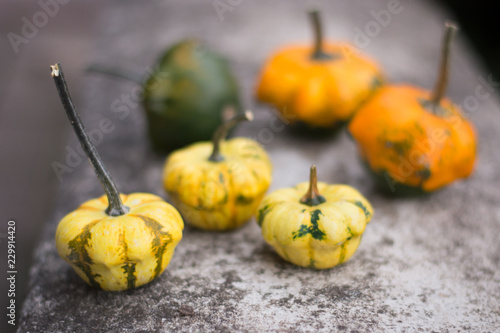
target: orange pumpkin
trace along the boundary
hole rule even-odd
[[[315,33],[315,45],[294,45],[285,47],[270,58],[263,68],[257,88],[256,96],[259,100],[270,104],[277,108],[282,114],[287,122],[293,123],[302,122],[314,128],[328,128],[350,119],[360,105],[369,98],[382,81],[382,75],[377,64],[373,61],[359,54],[359,51],[347,43],[337,43],[323,42],[319,14],[316,10],[310,13]]]
[[[383,185],[394,193],[403,193],[404,190],[417,188],[426,192],[433,191],[452,182],[457,179],[469,176],[473,169],[476,155],[476,139],[474,127],[462,114],[460,109],[444,96],[447,83],[450,44],[456,28],[453,24],[447,22],[437,85],[433,93],[408,85],[392,85],[381,88],[370,101],[363,106],[349,124],[349,131],[358,144],[361,157],[380,179]]]

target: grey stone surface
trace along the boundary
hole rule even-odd
[[[197,36],[228,57],[240,82],[246,106],[256,111],[256,121],[241,126],[235,133],[255,137],[267,148],[274,163],[274,180],[271,190],[292,185],[308,178],[308,167],[314,162],[318,167],[320,180],[333,183],[347,183],[360,189],[373,203],[375,214],[357,252],[349,262],[330,270],[320,271],[299,268],[284,262],[265,243],[254,220],[235,232],[213,233],[187,228],[170,265],[162,276],[148,285],[131,291],[112,293],[95,290],[86,285],[56,253],[53,234],[59,220],[85,200],[101,195],[101,188],[85,160],[70,173],[66,174],[58,193],[57,206],[35,254],[35,263],[31,271],[30,291],[23,308],[19,332],[67,332],[236,331],[463,331],[486,332],[498,331],[500,326],[500,249],[498,234],[500,230],[499,150],[500,117],[497,96],[481,101],[478,110],[467,114],[477,127],[480,143],[478,163],[474,175],[430,196],[413,199],[390,199],[379,194],[358,161],[355,145],[343,131],[336,137],[320,140],[308,139],[270,125],[274,117],[269,108],[253,102],[252,91],[258,70],[267,55],[280,45],[309,37],[308,23],[302,11],[312,2],[286,1],[243,1],[220,20],[211,2],[183,1],[151,2],[117,1],[101,14],[102,36],[96,46],[94,60],[102,62],[135,63],[138,70],[145,71],[163,47],[186,36]],[[98,147],[120,190],[124,193],[146,191],[165,196],[161,184],[161,168],[165,158],[152,152],[146,139],[140,105],[123,118],[109,110],[112,102],[123,94],[136,92],[133,84],[101,77],[88,76],[84,102],[79,108],[89,130],[96,128],[103,117],[110,118],[116,127]],[[391,80],[433,87],[442,23],[446,15],[430,3],[402,0],[403,9],[363,50],[380,60]],[[386,9],[387,1],[321,2],[330,38],[352,40],[354,27],[362,28],[373,19],[370,10]],[[449,96],[461,105],[467,96],[474,96],[479,76],[487,77],[475,61],[464,40],[460,39],[453,60]],[[75,148],[77,144],[72,135],[68,146]]]

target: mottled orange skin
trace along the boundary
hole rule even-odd
[[[374,90],[382,80],[382,75],[376,63],[362,55],[353,47],[345,43],[324,43],[323,48],[324,52],[333,55],[333,59],[325,59],[319,60],[311,58],[312,47],[300,45],[286,47],[275,54],[269,59],[263,68],[257,88],[257,98],[261,101],[271,104],[279,110],[287,121],[291,123],[301,121],[313,127],[329,128],[341,121],[349,120],[360,105],[371,96]]]
[[[384,86],[358,112],[349,125],[349,130],[353,137],[358,143],[361,156],[368,164],[371,169],[377,173],[387,172],[392,179],[402,184],[412,187],[417,187],[427,192],[433,191],[458,179],[468,177],[473,169],[476,157],[476,137],[474,128],[464,117],[459,108],[447,99],[443,98],[435,115],[426,105],[431,95],[428,91],[406,85]]]

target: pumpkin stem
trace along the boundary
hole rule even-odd
[[[331,55],[323,51],[323,34],[321,22],[319,12],[318,10],[310,10],[309,14],[313,28],[314,34],[314,47],[313,52],[311,56],[312,59],[319,60],[331,59],[332,57]]]
[[[139,74],[129,70],[125,70],[121,68],[113,67],[109,67],[104,65],[94,64],[90,64],[85,70],[86,72],[93,73],[97,73],[104,74],[115,77],[127,80],[135,83],[142,86],[144,83],[144,79],[143,75],[139,75]]]
[[[430,101],[433,107],[435,113],[440,104],[441,100],[444,96],[446,91],[448,81],[449,67],[449,62],[451,45],[454,35],[458,28],[454,23],[447,21],[445,24],[445,32],[442,44],[441,56],[438,75],[437,81]]]
[[[209,161],[216,162],[222,161],[223,157],[220,153],[220,144],[222,140],[226,137],[229,130],[237,124],[243,121],[253,121],[253,113],[247,109],[243,114],[239,114],[231,118],[218,127],[212,138],[213,145],[213,149],[212,153],[209,158]],[[224,112],[225,113],[229,113],[229,111],[234,112],[232,106],[228,106]]]
[[[114,183],[106,169],[94,145],[91,141],[79,116],[72,101],[63,73],[62,68],[60,63],[51,66],[51,74],[53,78],[61,100],[67,115],[82,147],[91,163],[98,178],[104,189],[108,198],[109,205],[105,212],[111,216],[117,216],[122,215],[128,212],[128,207],[124,206],[121,200],[120,195]]]
[[[315,206],[320,204],[326,202],[326,200],[322,195],[321,196],[317,187],[317,173],[316,166],[312,165],[310,169],[310,175],[309,188],[306,194],[301,198],[300,202],[303,204],[310,206]]]

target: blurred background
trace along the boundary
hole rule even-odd
[[[27,289],[32,252],[45,223],[51,214],[54,196],[59,182],[50,163],[62,159],[68,135],[72,135],[50,76],[49,65],[58,62],[65,64],[66,77],[70,78],[72,95],[77,105],[81,103],[82,93],[81,88],[85,79],[83,71],[90,59],[94,59],[99,52],[96,40],[100,33],[97,22],[107,19],[102,17],[103,9],[119,5],[119,1],[62,1],[57,13],[50,17],[41,29],[22,31],[25,21],[43,8],[41,4],[52,1],[34,1],[2,0],[0,6],[1,52],[0,99],[0,257],[0,304],[2,309],[0,332],[12,332],[12,327],[8,325],[5,314],[7,303],[6,263],[7,251],[7,221],[16,220],[16,263],[17,269],[16,294],[16,306],[18,314]],[[441,4],[459,23],[461,30],[475,50],[486,71],[500,79],[500,39],[499,1],[490,0],[481,2],[441,0]],[[211,6],[212,0],[205,0],[199,6]],[[12,32],[19,36],[25,33],[29,38],[16,39]],[[177,9],[172,5],[172,12]]]

